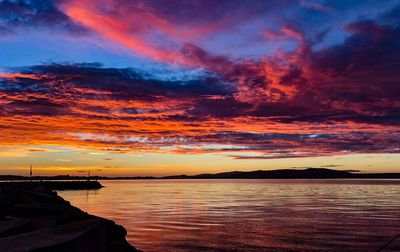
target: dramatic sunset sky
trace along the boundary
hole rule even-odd
[[[0,174],[28,174],[29,165],[33,164],[35,176],[61,174],[80,175],[90,169],[93,175],[118,176],[188,174],[241,170],[320,167],[367,172],[400,172],[400,1],[344,0],[197,0],[2,0],[0,4]]]

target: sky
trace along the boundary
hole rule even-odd
[[[367,0],[219,0],[0,0],[0,174],[29,174],[29,164],[34,166],[34,175],[83,175],[89,170],[98,176],[131,176],[210,173],[237,170],[245,171],[290,168],[323,167],[341,170],[357,170],[361,172],[400,172],[400,2],[392,0],[383,1]]]

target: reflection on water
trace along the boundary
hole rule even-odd
[[[400,181],[379,180],[195,180],[133,180],[129,181],[101,181],[105,188],[95,191],[64,191],[58,193],[74,205],[92,214],[112,219],[125,227],[128,231],[128,240],[137,247],[145,251],[351,251],[375,251],[400,232]],[[400,241],[395,241],[386,251],[400,251]]]

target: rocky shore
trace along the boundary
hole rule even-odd
[[[73,206],[62,198],[55,192],[37,183],[0,183],[0,251],[15,252],[24,251],[47,252],[84,252],[88,251],[103,252],[109,251],[114,252],[130,252],[139,251],[127,242],[125,238],[126,234],[126,230],[121,226],[110,220],[88,214]]]
[[[45,181],[20,181],[4,182],[0,182],[3,187],[8,185],[6,184],[15,185],[16,183],[19,185],[25,187],[27,186],[31,188],[34,187],[41,187],[46,190],[84,190],[99,189],[103,187],[100,182],[93,180],[83,180],[61,181],[52,181],[49,180]]]

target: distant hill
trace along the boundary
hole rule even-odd
[[[213,174],[185,175],[177,175],[161,177],[152,177],[148,176],[142,177],[114,177],[92,176],[89,178],[92,180],[133,180],[156,179],[328,179],[351,178],[355,179],[360,178],[369,179],[400,179],[400,173],[360,173],[348,171],[343,171],[324,168],[308,168],[303,170],[293,169],[289,169],[271,170],[267,171],[263,170],[251,171],[247,172],[241,171],[236,171]],[[0,180],[30,180],[28,179],[37,180],[87,180],[89,177],[81,176],[70,176],[66,175],[54,176],[35,176],[31,178],[23,176],[7,175],[1,175]]]
[[[309,169],[302,170],[286,169],[266,171],[265,170],[261,170],[246,172],[236,171],[230,172],[226,172],[214,174],[203,174],[190,176],[184,175],[170,176],[162,177],[165,179],[253,179],[257,178],[262,179],[290,179],[313,178],[351,178],[355,175],[346,171],[341,171],[329,169],[321,168],[307,168]]]
[[[214,174],[202,174],[189,176],[187,175],[180,175],[162,177],[165,179],[313,179],[336,178],[400,178],[400,173],[378,173],[370,174],[354,173],[347,171],[342,171],[324,168],[308,168],[303,170],[289,169],[272,170],[270,171],[261,170],[246,172],[240,171],[226,172]]]

